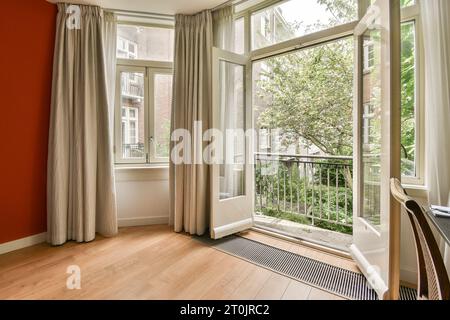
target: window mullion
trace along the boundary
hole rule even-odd
[[[151,163],[152,153],[150,142],[151,129],[150,126],[151,126],[150,115],[152,111],[151,102],[152,95],[151,94],[151,90],[153,75],[150,68],[147,67],[145,74],[145,97],[146,95],[145,111],[144,130],[145,144],[146,162],[147,164]]]

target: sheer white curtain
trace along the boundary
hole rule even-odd
[[[426,122],[427,150],[426,154],[427,160],[427,182],[429,189],[429,204],[444,205],[450,205],[450,0],[423,0],[421,4],[425,52],[426,70]],[[448,273],[450,269],[450,250],[448,246],[443,246],[446,263]]]
[[[90,6],[78,6],[80,27],[69,27],[68,22],[71,9],[68,4],[58,4],[57,28],[54,57],[52,97],[49,142],[47,198],[48,222],[48,241],[54,245],[60,245],[70,240],[85,242],[94,240],[97,232],[105,236],[111,236],[117,233],[116,197],[112,149],[112,138],[113,86],[109,85],[114,77],[115,53],[115,36],[114,17],[98,7]]]
[[[240,147],[237,141],[243,141],[237,136],[226,136],[226,129],[230,130],[235,129],[239,121],[238,117],[243,115],[239,111],[238,98],[236,90],[236,83],[239,82],[239,72],[232,64],[222,63],[220,67],[220,74],[221,88],[226,89],[221,91],[221,124],[219,129],[223,132],[224,157],[228,159],[227,164],[220,166],[220,192],[222,198],[229,198],[237,195],[243,189],[242,182],[243,173],[240,169],[238,165],[229,162],[235,162],[236,155],[240,153]],[[227,6],[218,10],[213,13],[213,26],[214,46],[226,51],[234,52],[235,46],[235,36],[233,10],[233,6]]]

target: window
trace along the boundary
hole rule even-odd
[[[373,68],[375,60],[375,56],[374,45],[372,42],[365,42],[364,45],[364,56],[363,54],[364,59],[364,63],[363,68],[364,66],[364,72],[370,72],[370,69]]]
[[[120,159],[126,161],[142,161],[146,158],[145,149],[144,131],[145,125],[144,117],[145,111],[145,71],[140,71],[132,69],[119,68],[120,88],[120,94],[118,106],[120,107],[121,120],[121,137],[120,135],[121,146]]]
[[[174,31],[172,28],[150,27],[127,25],[118,25],[118,44],[117,57],[120,59],[133,59],[157,61],[173,61],[174,41]]]
[[[417,112],[417,85],[416,72],[417,68],[416,49],[416,26],[414,21],[403,22],[401,27],[402,37],[402,69],[401,73],[402,83],[402,109],[401,136],[402,174],[406,177],[418,177],[417,164],[418,139],[417,132],[418,117]]]
[[[118,45],[117,56],[118,58],[127,59],[136,59],[137,57],[136,53],[137,49],[137,44],[119,36],[118,41]]]
[[[245,20],[243,17],[236,19],[234,25],[234,52],[240,54],[244,54],[245,52]]]
[[[260,138],[259,152],[267,152],[267,131],[272,132],[272,136],[277,142],[272,147],[270,153],[331,156],[351,156],[353,148],[353,93],[354,55],[354,43],[352,37],[346,37],[311,47],[301,49],[253,62],[253,88],[254,122],[257,131],[261,134]],[[367,121],[370,115],[370,107],[367,111]]]
[[[162,160],[169,161],[170,145],[170,134],[172,94],[172,76],[173,75],[159,72],[155,72],[153,77],[154,95],[154,106],[153,129],[152,137],[153,137],[154,154],[155,160]]]
[[[138,118],[138,109],[133,107],[123,106],[122,109],[122,120],[123,140],[124,144],[129,145],[137,144],[139,139],[138,138],[139,123]]]
[[[251,15],[251,28],[252,50],[258,49],[302,36],[357,20],[357,0],[342,0],[333,5],[332,3],[318,0],[292,0],[285,1],[280,4],[268,7],[256,12]]]
[[[115,138],[115,156],[117,164],[140,164],[167,163],[169,159],[171,106],[172,102],[172,73],[173,41],[173,29],[152,27],[145,27],[130,25],[118,25],[118,31],[117,52],[118,56],[117,77],[116,113],[115,125],[116,129]]]
[[[354,26],[350,23],[358,21],[358,5],[366,3],[366,1],[354,0],[331,1],[313,0],[289,0],[277,2],[264,0],[252,5],[246,6],[240,4],[236,6],[235,30],[239,28],[244,34],[240,38],[245,47],[245,52],[254,60],[262,62],[264,58],[287,52],[291,52],[299,47],[298,43],[305,41],[316,45],[328,39],[338,38],[343,29],[351,35]],[[402,117],[402,133],[401,140],[402,167],[403,184],[424,184],[424,129],[423,92],[424,88],[422,60],[420,55],[422,43],[422,36],[420,32],[420,8],[418,0],[401,0],[402,16]],[[364,55],[363,66],[365,74],[370,74],[376,59],[376,49],[373,42],[367,41],[364,45]],[[266,72],[264,63],[253,63],[253,69],[258,75],[260,83],[271,78],[270,72]],[[271,97],[254,95],[255,112],[258,118],[263,112],[263,107]],[[368,117],[366,121],[368,125],[374,122]],[[297,38],[299,42],[286,42]],[[321,30],[325,33],[316,33]]]

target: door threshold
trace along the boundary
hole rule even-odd
[[[298,238],[287,234],[280,231],[267,228],[259,227],[254,227],[250,229],[250,230],[278,239],[294,243],[316,250],[326,253],[330,254],[353,261],[353,260],[349,252],[336,248],[332,248],[316,242],[309,240]]]

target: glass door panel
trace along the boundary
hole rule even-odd
[[[377,228],[380,224],[380,194],[381,144],[381,54],[380,31],[376,29],[372,30],[367,30],[363,35],[363,76],[362,83],[363,105],[362,122],[363,126],[362,135],[362,154],[363,203],[361,215],[367,221]]]
[[[118,162],[124,161],[129,162],[142,163],[146,161],[145,130],[145,102],[145,89],[146,83],[145,70],[140,71],[140,69],[134,68],[122,68],[122,70],[119,69],[118,78],[119,90],[118,94],[120,95],[118,110],[120,117],[116,117],[121,129],[120,132],[120,153],[118,156]]]
[[[245,195],[245,164],[246,158],[245,154],[246,150],[245,132],[245,122],[246,118],[245,111],[245,102],[244,87],[245,71],[244,66],[225,61],[220,61],[219,73],[220,81],[220,130],[223,135],[223,162],[220,166],[220,199],[224,200]]]

